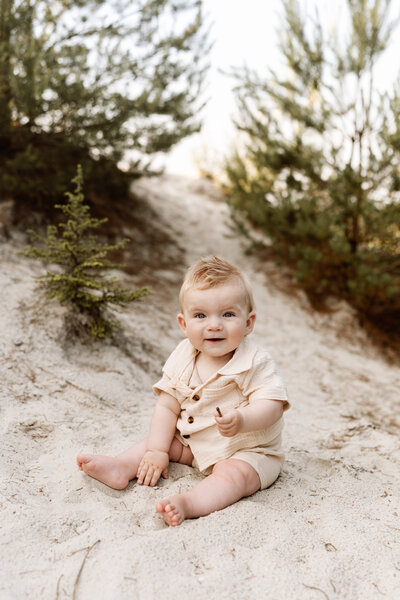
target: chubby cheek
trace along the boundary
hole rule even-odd
[[[186,334],[189,336],[200,336],[202,333],[202,329],[201,325],[197,322],[193,323],[188,323],[187,329],[186,330]]]
[[[244,334],[245,330],[241,323],[230,324],[232,325],[229,328],[228,326],[228,330],[231,335],[236,337],[241,336]]]

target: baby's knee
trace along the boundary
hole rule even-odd
[[[217,462],[213,469],[213,473],[218,476],[247,490],[251,488],[255,491],[260,488],[260,481],[257,473],[253,467],[244,461],[235,459],[225,459]]]
[[[247,462],[239,459],[229,458],[230,459],[221,460],[214,466],[213,473],[234,485],[240,489],[242,496],[248,496],[259,490],[261,486],[260,478],[256,470]]]

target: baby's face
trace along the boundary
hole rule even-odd
[[[185,292],[183,300],[183,313],[178,315],[178,322],[182,330],[194,347],[210,357],[217,358],[225,357],[228,361],[242,341],[254,328],[255,313],[248,311],[244,287],[240,281],[233,280],[219,286],[207,289],[190,288]]]

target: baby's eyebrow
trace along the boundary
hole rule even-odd
[[[236,305],[226,305],[219,309],[222,312],[234,311],[236,312],[240,310],[240,305],[238,304],[234,304]],[[199,312],[204,313],[208,312],[208,310],[204,308],[200,308],[195,306],[193,307],[188,307],[187,309],[189,313],[194,313]]]
[[[230,305],[222,309],[224,312],[227,311],[238,311],[240,307],[238,306],[240,305]]]

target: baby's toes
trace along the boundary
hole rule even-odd
[[[184,515],[179,509],[179,504],[177,507],[175,503],[172,503],[170,499],[166,499],[157,503],[156,508],[157,512],[161,514],[167,524],[171,526],[176,526],[181,524],[184,519]]]
[[[82,454],[78,454],[76,458],[76,461],[78,466],[80,470],[83,470],[83,466],[82,465],[90,460],[90,455]]]
[[[156,504],[156,508],[157,512],[161,513],[165,513],[166,506],[169,505],[169,500],[165,500],[161,501]]]
[[[179,525],[182,521],[182,519],[179,513],[174,505],[168,504],[165,509],[166,517],[168,521],[171,526],[175,526]]]

